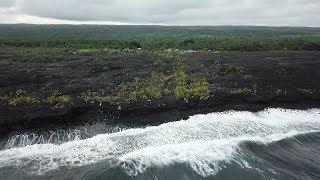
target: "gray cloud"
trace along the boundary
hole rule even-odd
[[[1,0],[0,3],[0,7],[9,7],[15,4],[15,0]]]
[[[304,26],[320,26],[320,0],[283,0],[279,1],[269,0],[178,0],[54,0],[1,0],[0,7],[5,7],[11,8],[11,14],[14,9],[16,14],[22,14],[45,18],[75,21],[108,21],[128,23],[153,24],[151,23],[174,25],[281,25]],[[0,23],[6,16],[6,10],[2,8],[2,17],[0,13]]]

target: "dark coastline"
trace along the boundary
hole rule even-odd
[[[320,51],[302,51],[298,52],[281,51],[277,52],[190,52],[181,54],[184,58],[184,68],[188,74],[199,73],[207,74],[210,93],[207,100],[191,99],[177,99],[172,95],[168,95],[159,99],[142,100],[132,103],[126,103],[114,105],[94,103],[90,105],[76,99],[84,91],[97,91],[102,88],[109,87],[114,87],[137,76],[149,76],[154,70],[155,57],[151,54],[143,53],[133,55],[123,54],[108,55],[83,53],[79,54],[70,53],[60,54],[40,54],[30,58],[51,59],[53,63],[21,63],[17,64],[5,63],[0,63],[0,96],[21,89],[31,92],[39,97],[50,94],[55,89],[73,98],[69,106],[61,109],[57,109],[42,104],[38,105],[10,107],[4,104],[0,105],[0,134],[4,136],[16,131],[24,131],[38,129],[63,128],[101,121],[111,124],[138,125],[155,125],[171,121],[185,119],[192,115],[230,110],[249,111],[258,111],[268,108],[277,107],[291,109],[320,108]],[[244,71],[242,75],[217,76],[213,74],[221,64],[230,64],[243,67]],[[0,48],[0,54],[1,60],[25,56],[9,48]],[[230,94],[230,90],[252,88],[256,92],[248,94]]]

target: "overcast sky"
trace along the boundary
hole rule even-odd
[[[150,24],[173,25],[256,25],[279,26],[320,26],[320,0],[0,0],[0,23],[16,23],[55,24],[65,23],[68,24]]]

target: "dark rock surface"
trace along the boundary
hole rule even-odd
[[[278,107],[300,109],[320,107],[320,70],[320,51],[308,52],[238,52],[218,53],[208,52],[182,53],[185,69],[188,74],[197,73],[205,74],[208,78],[210,93],[210,97],[206,100],[189,99],[191,100],[177,99],[172,94],[156,100],[140,100],[134,103],[117,105],[84,103],[76,97],[87,90],[94,91],[108,87],[114,88],[123,82],[129,81],[135,77],[145,77],[151,74],[155,68],[154,61],[157,59],[153,55],[148,53],[107,55],[99,54],[39,54],[28,58],[38,58],[46,60],[50,59],[54,63],[1,63],[10,58],[28,57],[5,48],[0,49],[0,96],[21,89],[30,92],[37,97],[42,98],[51,94],[53,90],[58,90],[63,94],[68,95],[73,98],[69,106],[62,109],[57,109],[44,105],[22,106],[12,107],[2,104],[0,106],[0,134],[4,135],[13,131],[43,128],[66,127],[86,123],[93,123],[97,121],[103,121],[113,124],[153,124],[184,119],[193,114],[229,110],[244,110],[257,111],[269,107]],[[218,76],[216,73],[223,64],[229,64],[239,67],[243,67],[243,73],[239,75],[232,75]],[[170,63],[168,67],[164,66],[163,70],[169,69]],[[249,88],[250,94],[246,92]]]

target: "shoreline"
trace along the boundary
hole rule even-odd
[[[320,68],[320,52],[316,51],[308,52],[304,51],[294,52],[287,52],[242,52],[212,53],[206,52],[186,53],[179,55],[183,60],[181,65],[188,76],[203,75],[208,83],[208,97],[202,100],[202,94],[198,97],[178,98],[174,96],[174,88],[170,94],[164,94],[159,98],[138,99],[132,102],[98,103],[96,97],[102,98],[108,96],[96,95],[87,102],[79,99],[82,93],[90,91],[97,92],[108,87],[114,89],[123,82],[129,82],[136,77],[147,78],[157,70],[171,75],[169,71],[174,65],[170,58],[163,58],[163,65],[159,68],[156,63],[160,57],[152,54],[118,54],[114,55],[76,54],[34,54],[27,56],[34,59],[51,57],[53,62],[49,63],[9,63],[1,64],[0,83],[0,97],[11,93],[15,93],[20,89],[37,98],[36,104],[9,106],[3,102],[0,106],[0,133],[4,136],[16,131],[27,131],[41,129],[66,128],[87,123],[94,123],[100,120],[110,124],[128,124],[155,125],[167,122],[185,119],[192,115],[231,110],[256,112],[268,108],[303,109],[320,107],[320,86],[318,69]],[[15,51],[8,51],[4,48],[0,49],[0,56],[8,58],[26,58]],[[61,108],[57,106],[56,99],[62,100],[69,99],[68,104]],[[48,101],[48,97],[52,97],[55,106],[44,103],[38,96]],[[52,95],[55,90],[59,90],[62,94]],[[226,65],[227,69],[223,69],[221,76],[221,69]]]

